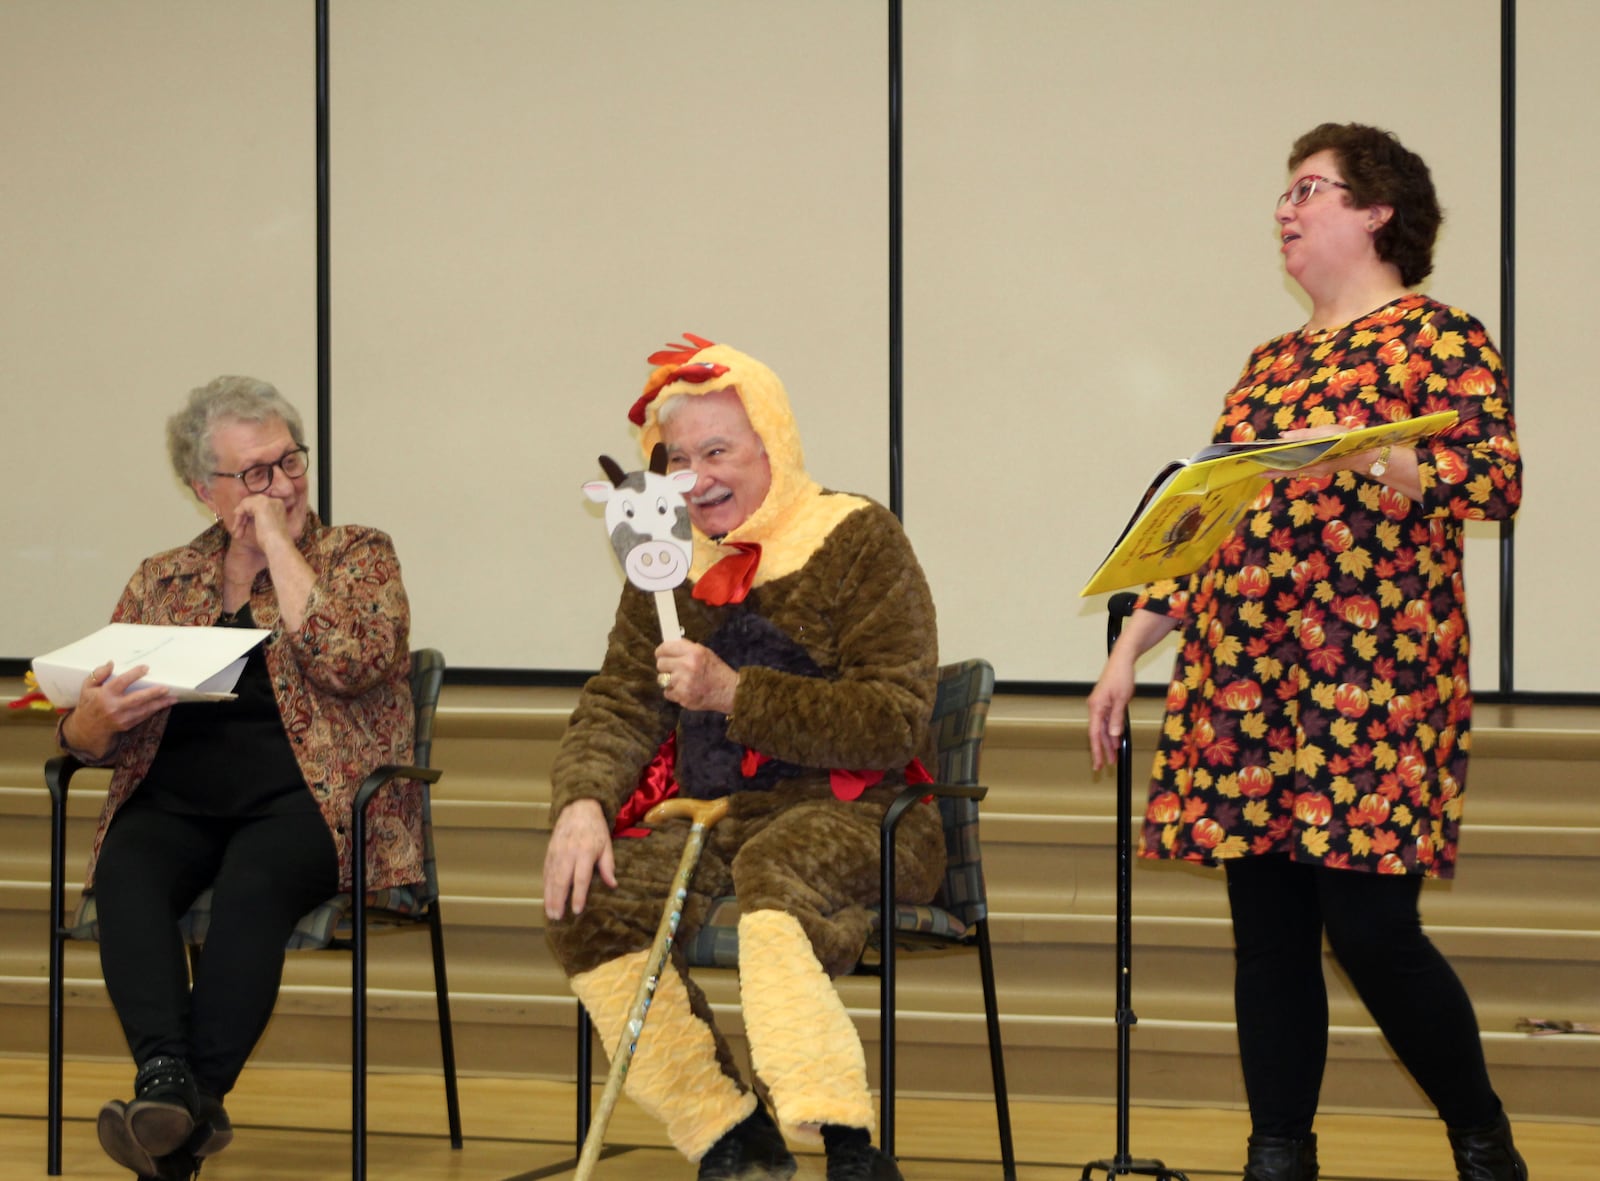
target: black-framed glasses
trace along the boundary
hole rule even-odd
[[[213,477],[235,478],[241,481],[247,492],[262,493],[270,488],[274,479],[274,469],[281,469],[286,477],[292,480],[304,476],[308,469],[309,447],[302,445],[287,452],[274,462],[256,464],[237,472],[211,472]]]
[[[1275,208],[1280,208],[1286,201],[1297,206],[1304,204],[1315,192],[1319,183],[1348,190],[1352,187],[1344,182],[1317,175],[1309,175],[1299,178],[1292,187],[1280,195]]]

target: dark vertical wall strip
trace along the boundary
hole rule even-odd
[[[889,292],[889,506],[896,516],[903,519],[903,303],[902,204],[901,97],[902,45],[902,0],[888,0],[888,88]]]
[[[324,522],[332,523],[332,447],[331,404],[329,140],[329,55],[328,32],[329,0],[315,0],[316,247],[317,391],[317,444],[318,512]]]
[[[1514,365],[1515,260],[1516,98],[1516,0],[1502,0],[1501,21],[1501,210],[1500,346],[1513,401],[1515,394]],[[1515,519],[1501,523],[1500,546],[1499,693],[1514,693],[1515,644],[1514,579],[1514,543]]]

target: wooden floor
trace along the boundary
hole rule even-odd
[[[375,1181],[531,1181],[572,1176],[573,1088],[558,1083],[498,1078],[462,1079],[466,1145],[454,1152],[447,1142],[442,1087],[435,1076],[374,1075],[371,1081],[369,1175]],[[348,1080],[341,1072],[261,1067],[249,1069],[228,1105],[238,1131],[232,1148],[205,1165],[203,1181],[311,1181],[349,1176]],[[1443,1131],[1434,1120],[1329,1114],[1319,1121],[1323,1181],[1449,1181],[1453,1176]],[[903,1099],[899,1109],[899,1157],[907,1181],[964,1181],[1001,1176],[991,1107],[969,1100]],[[1195,1181],[1240,1177],[1246,1124],[1242,1112],[1188,1108],[1135,1108],[1129,1147],[1134,1158],[1158,1158]],[[1078,1181],[1085,1162],[1115,1155],[1115,1114],[1112,1107],[1019,1101],[1012,1106],[1021,1181]],[[106,1098],[127,1097],[130,1067],[74,1060],[67,1064],[62,1175],[87,1181],[128,1178],[97,1146],[93,1117]],[[0,1066],[0,1172],[11,1181],[31,1181],[45,1174],[45,1065],[38,1059],[3,1059]],[[690,1181],[695,1169],[665,1146],[657,1128],[625,1101],[617,1111],[596,1181]],[[1588,1181],[1600,1173],[1600,1126],[1522,1121],[1516,1132],[1534,1181]],[[797,1181],[822,1181],[822,1158],[804,1155]]]

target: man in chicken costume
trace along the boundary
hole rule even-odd
[[[585,686],[552,768],[552,834],[543,872],[549,943],[610,1052],[619,1042],[686,837],[687,821],[648,831],[635,827],[646,809],[665,795],[730,799],[727,817],[710,830],[684,908],[680,940],[704,923],[712,898],[731,893],[739,897],[740,997],[752,1061],[777,1121],[741,1076],[702,994],[675,955],[662,974],[626,1080],[626,1093],[659,1119],[703,1180],[792,1176],[797,1166],[782,1137],[826,1145],[829,1181],[899,1179],[894,1161],[871,1145],[874,1116],[861,1042],[830,980],[857,962],[879,897],[879,824],[900,787],[921,781],[936,682],[935,618],[926,580],[896,517],[869,499],[822,489],[808,474],[785,389],[770,368],[729,347],[692,337],[649,358],[657,366],[631,413],[646,457],[663,441],[670,471],[691,469],[698,475],[688,498],[694,549],[689,581],[675,592],[684,636],[663,640],[650,594],[625,586],[600,672]],[[898,829],[896,901],[920,904],[932,898],[946,865],[938,808],[927,802],[911,810]]]

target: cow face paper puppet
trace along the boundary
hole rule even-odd
[[[685,497],[698,479],[692,469],[666,473],[666,448],[659,442],[652,451],[649,470],[625,473],[610,456],[600,455],[599,462],[609,479],[585,483],[584,494],[592,501],[605,504],[605,522],[611,545],[629,581],[641,590],[654,593],[664,639],[677,639],[681,634],[671,591],[687,579],[692,560],[692,531]]]

